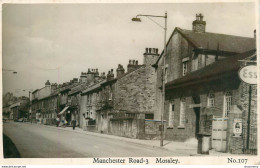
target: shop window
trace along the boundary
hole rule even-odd
[[[182,98],[180,102],[180,114],[179,127],[185,127],[185,120],[186,122],[185,118],[186,104],[186,98]]]
[[[174,104],[170,103],[169,108],[169,120],[168,127],[169,127],[173,128],[174,124]]]
[[[229,114],[231,109],[232,103],[232,95],[231,91],[227,91],[224,96],[224,117],[228,117]]]
[[[213,91],[210,91],[208,95],[208,99],[207,104],[208,107],[214,107],[215,105],[215,95]]]

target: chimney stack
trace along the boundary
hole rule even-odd
[[[129,60],[129,64],[127,66],[127,72],[130,72],[135,70],[139,67],[138,64],[138,60]]]
[[[58,86],[57,83],[52,83],[51,86],[51,93],[52,93],[56,90]]]
[[[80,79],[80,83],[85,83],[87,80],[87,73],[85,72],[81,72]]]
[[[93,82],[96,74],[95,69],[90,69],[89,67],[87,74],[87,82],[88,84]]]
[[[45,84],[45,86],[51,86],[51,84],[48,79]]]
[[[192,30],[197,33],[205,33],[206,27],[206,21],[203,21],[203,16],[200,12],[199,14],[196,14],[196,20],[194,20],[192,24],[193,26]]]
[[[146,48],[145,51],[143,59],[143,64],[147,66],[153,65],[157,60],[159,56],[158,49],[159,48]]]
[[[107,77],[107,81],[114,79],[113,69],[110,70],[112,71],[108,71]]]
[[[254,37],[256,40],[256,28],[254,31]]]
[[[124,75],[125,71],[125,70],[121,64],[118,64],[117,73],[117,78],[119,78]]]
[[[73,78],[73,83],[77,83],[78,82],[78,78]]]
[[[94,77],[99,77],[99,75],[98,68],[95,69]]]
[[[102,71],[101,76],[102,79],[106,79],[106,76],[104,71],[103,73]]]

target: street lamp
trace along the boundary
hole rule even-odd
[[[18,72],[14,70],[6,69],[2,69],[2,71],[6,71],[13,72],[13,74],[17,74]]]
[[[138,17],[146,17],[158,25],[160,27],[164,29],[164,51],[162,57],[163,57],[162,78],[162,102],[161,119],[161,132],[160,145],[162,148],[163,144],[163,140],[164,124],[164,120],[163,122],[164,114],[164,110],[165,94],[165,59],[167,51],[166,48],[166,41],[167,25],[167,13],[166,11],[164,16],[148,15],[144,15],[140,14],[138,15],[134,18],[132,18],[132,21],[141,22],[141,19]],[[153,17],[158,17],[163,18],[165,19],[165,23],[164,27],[159,24],[150,18]]]

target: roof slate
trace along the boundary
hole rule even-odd
[[[237,71],[239,70],[241,64],[242,63],[237,60],[247,59],[246,58],[256,54],[256,50],[250,50],[250,51],[240,54],[232,56],[228,58],[221,60],[218,61],[203,68],[190,73],[185,76],[181,78],[179,78],[170,82],[166,83],[166,89],[167,89],[178,86],[179,85],[180,86],[187,83],[196,81],[197,82],[201,80],[206,79],[210,80],[213,76],[214,77],[220,78],[230,73],[235,72],[237,75]]]
[[[251,50],[256,49],[256,39],[247,37],[238,36],[223,34],[206,32],[202,33],[195,32],[191,30],[182,29],[178,27],[176,27],[172,33],[168,41],[167,42],[167,47],[171,39],[176,31],[178,32],[188,41],[197,49],[213,50],[217,51],[219,47],[219,51],[223,51],[233,53],[233,54],[237,53],[242,53]],[[154,65],[152,66],[156,67],[164,52],[164,49]]]
[[[236,36],[224,34],[212,33],[208,32],[202,33],[197,33],[191,30],[181,29],[182,28],[177,28],[178,31],[192,43],[198,48],[213,50],[217,50],[219,44],[219,50],[222,51],[238,53],[242,53],[256,48],[256,39],[247,37]]]

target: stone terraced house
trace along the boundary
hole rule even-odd
[[[247,85],[242,82],[238,76],[238,71],[241,66],[240,60],[255,56],[256,50],[256,39],[254,38],[236,36],[223,34],[212,33],[206,32],[206,23],[203,19],[202,14],[197,14],[195,20],[192,25],[192,30],[187,30],[179,28],[175,28],[167,43],[167,51],[165,59],[165,68],[162,68],[162,54],[154,66],[157,72],[157,95],[156,99],[157,108],[155,118],[159,120],[161,114],[162,70],[165,70],[165,103],[164,120],[168,121],[165,130],[165,138],[169,140],[182,141],[198,138],[201,136],[210,136],[212,145],[217,151],[237,153],[242,153],[242,150],[245,137],[234,138],[232,132],[232,125],[234,122],[234,113],[241,113],[240,119],[248,112],[245,103],[248,102],[248,93],[247,98],[243,98]],[[254,85],[252,103],[252,113],[256,114],[256,87]],[[215,137],[216,130],[222,130],[218,133],[224,136]],[[243,117],[243,123],[247,122],[246,117]],[[243,127],[244,132],[247,130]]]

